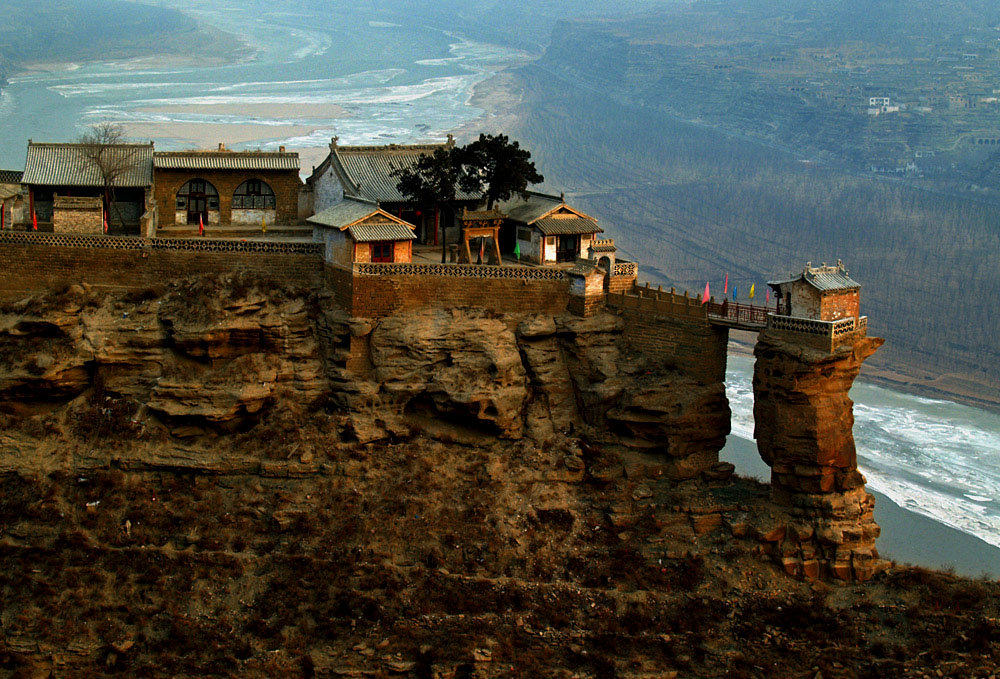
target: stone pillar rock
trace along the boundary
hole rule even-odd
[[[760,333],[755,349],[754,396],[755,436],[761,457],[772,468],[771,493],[775,509],[787,523],[781,539],[773,547],[788,573],[809,579],[830,576],[836,579],[861,581],[869,579],[884,566],[874,546],[880,530],[873,518],[874,498],[864,490],[865,479],[858,470],[853,432],[853,403],[847,395],[864,361],[882,345],[883,339],[860,336],[844,339],[831,352],[797,343],[793,335],[766,330]]]

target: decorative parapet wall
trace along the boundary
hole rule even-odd
[[[322,255],[322,244],[294,242],[285,243],[278,241],[195,238],[189,239],[167,238],[145,238],[130,236],[116,236],[0,231],[0,243],[18,243],[28,245],[39,245],[78,248],[129,250],[179,250],[197,252],[217,252],[277,254]]]
[[[856,318],[852,317],[833,321],[826,321],[774,314],[769,314],[767,324],[768,330],[794,335],[797,343],[806,345],[826,351],[832,351],[840,344],[858,338],[866,336],[867,330],[867,317]]]
[[[562,270],[539,267],[518,267],[487,265],[453,264],[376,263],[354,263],[353,274],[359,276],[425,276],[511,280],[537,280],[560,281],[566,280],[566,275]]]
[[[618,277],[630,277],[634,279],[637,277],[638,269],[638,265],[634,262],[630,262],[618,261],[614,266],[613,276]]]
[[[707,321],[707,310],[705,305],[701,304],[698,300],[687,295],[679,295],[672,289],[668,291],[650,288],[647,283],[644,287],[634,286],[627,292],[608,294],[606,303],[609,308],[639,310],[661,315],[679,316]]]

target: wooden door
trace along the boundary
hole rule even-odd
[[[579,253],[580,239],[580,235],[565,235],[559,237],[557,243],[557,251],[556,256],[557,262],[572,262],[576,260]]]
[[[377,263],[392,263],[394,260],[394,242],[377,242],[371,244],[371,261]]]
[[[203,193],[199,194],[191,193],[188,198],[188,224],[199,224],[199,217],[207,227],[208,222],[207,203],[207,196]]]

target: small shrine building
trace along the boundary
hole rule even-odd
[[[860,284],[852,279],[839,259],[837,265],[813,267],[809,262],[801,272],[785,280],[771,281],[768,284],[774,291],[779,304],[779,313],[783,315],[822,321],[836,321],[847,318],[858,318],[860,311]]]
[[[382,209],[374,202],[349,197],[307,220],[314,226],[314,240],[324,244],[324,259],[329,264],[348,268],[355,263],[410,263],[412,259],[412,244],[415,239],[414,226]]]
[[[567,204],[563,197],[530,191],[525,198],[518,194],[497,207],[507,216],[507,222],[501,230],[501,248],[504,253],[511,253],[519,250],[521,261],[542,265],[569,262],[588,257],[591,242],[597,234],[603,233],[596,219]]]

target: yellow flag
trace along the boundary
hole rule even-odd
[[[266,217],[262,216],[262,233],[266,234]]]
[[[749,298],[753,299],[755,295],[755,286],[756,285],[752,284],[750,289]]]

